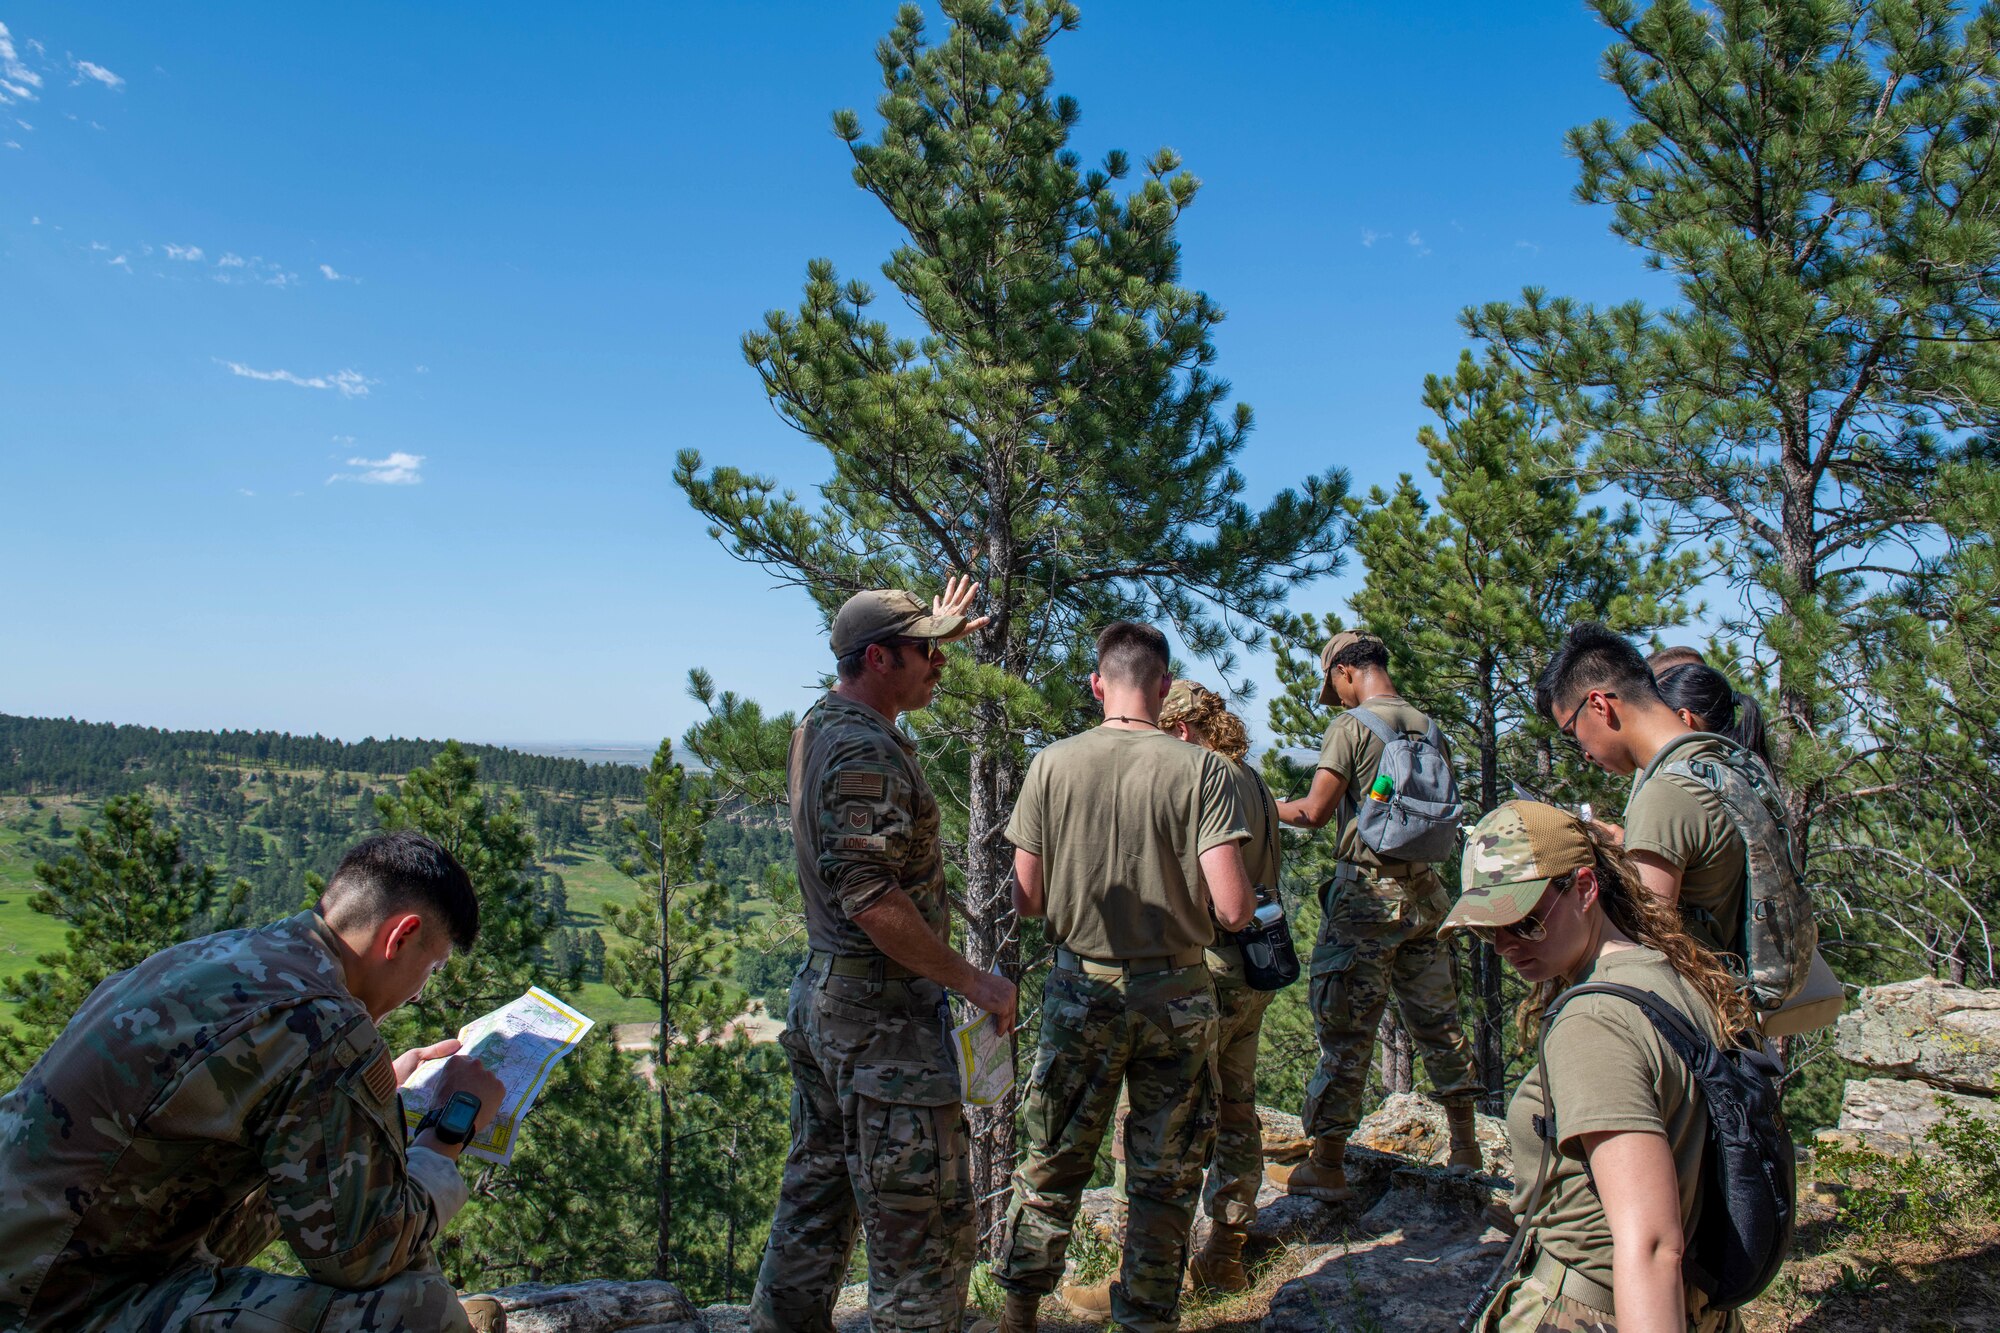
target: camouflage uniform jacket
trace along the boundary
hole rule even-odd
[[[897,888],[907,892],[940,940],[948,937],[948,908],[940,847],[938,806],[917,764],[914,743],[887,718],[863,704],[830,692],[809,711],[793,733],[788,778],[795,850],[812,949],[842,956],[874,956],[880,951],[853,918]]]
[[[304,912],[265,928],[220,933],[169,948],[98,986],[20,1085],[0,1100],[0,1327],[175,1329],[211,1295],[219,1266],[249,1261],[232,1238],[258,1217],[284,1237],[313,1281],[348,1290],[377,1287],[410,1267],[465,1196],[454,1166],[437,1153],[406,1148],[392,1059],[367,1011],[347,990],[331,932],[314,912]]]

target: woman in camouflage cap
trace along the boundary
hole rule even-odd
[[[1637,1006],[1614,995],[1588,994],[1564,1004],[1545,1042],[1550,1109],[1542,1104],[1542,1080],[1534,1069],[1524,1075],[1507,1113],[1517,1179],[1516,1212],[1524,1210],[1545,1150],[1534,1121],[1552,1110],[1559,1137],[1533,1216],[1519,1219],[1530,1231],[1522,1265],[1489,1304],[1478,1327],[1491,1333],[1727,1333],[1742,1327],[1735,1312],[1708,1311],[1682,1274],[1684,1241],[1700,1203],[1707,1113],[1692,1075]],[[1484,816],[1467,840],[1462,889],[1441,930],[1468,929],[1489,941],[1532,988],[1519,1013],[1522,1048],[1531,1048],[1548,1005],[1564,990],[1587,981],[1619,983],[1654,993],[1718,1042],[1753,1030],[1752,1015],[1730,972],[1685,932],[1674,909],[1647,891],[1610,830],[1538,802],[1513,801]]]

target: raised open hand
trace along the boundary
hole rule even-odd
[[[944,592],[932,600],[932,615],[939,617],[964,615],[976,599],[980,585],[967,574],[948,577]],[[963,632],[968,634],[982,628],[991,621],[990,615],[968,620]]]

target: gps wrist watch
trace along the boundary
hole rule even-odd
[[[416,1134],[432,1131],[440,1143],[450,1146],[462,1144],[472,1136],[477,1115],[482,1107],[481,1099],[470,1092],[458,1091],[442,1106],[434,1106],[421,1118],[416,1128]]]

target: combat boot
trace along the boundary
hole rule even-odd
[[[1214,1222],[1203,1245],[1190,1260],[1188,1272],[1190,1282],[1197,1291],[1239,1292],[1251,1286],[1243,1261],[1243,1251],[1247,1236],[1245,1228]]]
[[[1353,1193],[1344,1173],[1345,1136],[1326,1136],[1315,1140],[1309,1157],[1305,1162],[1294,1165],[1267,1168],[1266,1178],[1290,1194],[1313,1198],[1327,1203],[1340,1203],[1351,1199]]]
[[[1098,1321],[1109,1320],[1112,1312],[1111,1288],[1117,1277],[1114,1273],[1089,1284],[1065,1282],[1058,1291],[1059,1299],[1066,1309],[1080,1318]]]
[[[1447,1165],[1451,1167],[1467,1167],[1476,1172],[1483,1170],[1483,1159],[1476,1132],[1475,1112],[1472,1102],[1456,1101],[1444,1104],[1450,1139],[1450,1152]]]
[[[1040,1296],[1007,1291],[999,1326],[999,1333],[1036,1333]]]
[[[506,1333],[506,1313],[498,1300],[489,1296],[460,1297],[461,1306],[474,1333]]]

